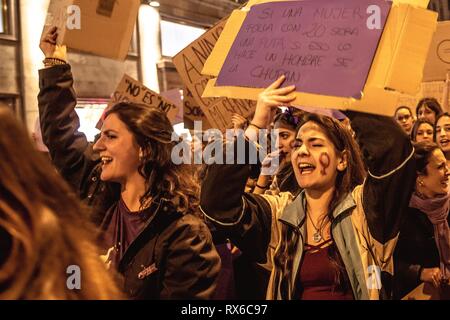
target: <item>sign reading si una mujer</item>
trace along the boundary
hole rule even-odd
[[[293,1],[266,3],[252,6],[234,42],[217,79],[217,86],[231,86],[265,88],[283,74],[287,76],[284,86],[295,84],[298,91],[324,95],[360,98],[390,10],[392,3],[384,0],[329,0],[313,1]]]

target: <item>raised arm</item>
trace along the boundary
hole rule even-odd
[[[213,225],[213,232],[221,232],[231,239],[247,256],[258,262],[265,262],[267,249],[270,241],[273,224],[272,214],[279,203],[279,197],[264,197],[260,195],[244,193],[245,185],[248,178],[259,173],[258,165],[249,165],[248,154],[256,154],[257,148],[253,141],[257,141],[258,128],[267,128],[270,122],[273,108],[292,101],[292,97],[286,97],[283,92],[292,92],[294,88],[277,89],[284,79],[280,79],[262,93],[258,102],[254,118],[245,133],[246,137],[240,137],[244,141],[246,160],[244,164],[237,164],[237,144],[233,142],[234,154],[234,164],[212,164],[208,166],[206,176],[202,183],[201,207],[206,217]]]
[[[206,174],[202,184],[201,199],[201,208],[208,221],[212,226],[211,231],[221,237],[230,238],[244,253],[258,262],[265,262],[266,252],[270,241],[271,225],[271,209],[268,202],[261,196],[243,192],[247,181],[256,167],[248,164],[212,164],[208,166]],[[252,148],[256,153],[254,144],[248,141],[244,141],[247,155]]]
[[[38,100],[40,121],[43,139],[49,150],[53,163],[63,176],[76,190],[80,190],[82,181],[84,175],[88,174],[95,164],[95,156],[84,134],[78,131],[80,124],[79,119],[75,111],[76,101],[76,96],[73,86],[73,78],[69,64],[62,64],[48,67],[39,71],[39,79],[40,91],[38,96]],[[56,35],[56,29],[52,28],[41,40],[41,48],[47,58],[56,57],[59,59],[65,59],[64,48],[57,48],[55,44]]]
[[[368,169],[368,176],[364,184],[363,195],[363,204],[370,233],[378,243],[384,244],[393,239],[398,235],[401,220],[408,208],[411,195],[414,188],[416,176],[412,145],[409,138],[402,130],[394,120],[389,117],[378,116],[355,112],[348,112],[352,127],[355,132],[365,162]]]

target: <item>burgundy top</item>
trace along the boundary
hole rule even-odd
[[[150,210],[145,210],[138,212],[131,212],[121,198],[116,205],[110,224],[107,226],[106,231],[103,236],[103,245],[109,250],[106,253],[107,258],[106,263],[112,262],[112,265],[117,268],[121,259],[130,245],[138,236],[145,226],[149,218],[150,214]]]
[[[305,251],[297,279],[298,296],[300,300],[354,300],[350,282],[346,293],[337,288],[333,290],[334,278],[334,272],[330,261],[328,257],[328,252],[331,246],[332,245],[328,245],[332,240],[330,239],[317,246],[311,245],[305,245]]]

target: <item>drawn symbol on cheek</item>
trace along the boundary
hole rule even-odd
[[[322,167],[321,172],[322,175],[326,175],[326,170],[330,165],[330,158],[328,154],[324,152],[320,156],[319,161]]]

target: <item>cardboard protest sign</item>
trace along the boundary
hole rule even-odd
[[[450,72],[450,21],[443,21],[438,23],[437,29],[434,35],[432,43],[430,47],[428,58],[427,62],[424,69],[424,81],[445,81],[447,72]]]
[[[183,109],[184,117],[188,119],[185,122],[185,126],[186,128],[186,122],[202,121],[202,129],[206,130],[211,128],[211,126],[202,110],[202,109],[194,98],[191,92],[185,87],[183,90]],[[191,128],[188,129],[193,129],[193,124]]]
[[[405,1],[395,1],[388,14],[384,29],[365,81],[360,99],[332,94],[320,94],[309,92],[305,92],[303,87],[297,87],[296,98],[292,105],[341,109],[349,109],[378,114],[392,115],[397,105],[398,98],[401,93],[416,95],[420,89],[423,67],[425,63],[427,51],[436,25],[437,13],[422,9],[425,1]],[[245,10],[234,11],[230,17],[224,30],[216,46],[205,65],[203,73],[215,77],[219,77],[237,36],[248,14],[257,7],[272,2],[272,9],[280,5],[284,1],[266,1],[262,0]],[[338,20],[351,17],[351,10],[344,14],[346,7],[354,10],[356,18],[358,12],[356,8],[361,5],[360,11],[364,14],[367,28],[381,26],[383,7],[386,1],[382,0],[370,1],[370,5],[365,1],[333,1],[332,7]],[[219,79],[212,79],[208,83],[204,93],[205,97],[225,96],[236,98],[248,98],[256,100],[258,95],[265,87],[254,88],[232,85],[218,85]],[[315,3],[317,11],[313,11],[313,16],[330,8],[323,5],[331,3],[327,0],[315,1],[291,1],[298,5],[297,9],[303,13],[308,12],[301,9],[307,3]],[[358,40],[357,36],[351,34],[351,27],[347,32],[343,31],[342,41],[351,44],[353,49],[353,39]],[[278,18],[288,25],[288,17],[295,14],[295,10],[287,11],[285,18]],[[301,48],[309,48],[310,41],[301,41],[297,45]],[[324,31],[326,35],[331,36],[337,32],[333,27]],[[335,79],[333,81],[349,82],[348,77]],[[352,57],[362,54],[362,46],[357,52],[353,52]],[[303,35],[301,21],[299,19],[299,33]],[[265,33],[269,39],[271,34],[263,29],[260,33]],[[295,34],[295,23],[291,23],[291,28]],[[419,7],[403,3],[417,3]],[[292,73],[294,68],[286,68]],[[319,31],[317,23],[315,31]],[[335,50],[339,53],[345,51]],[[356,71],[358,67],[351,68]],[[300,76],[305,76],[304,71]],[[266,10],[266,14],[271,13]],[[295,44],[291,48],[296,48]]]
[[[179,107],[174,103],[146,87],[140,82],[125,74],[114,93],[112,95],[111,100],[104,112],[108,111],[111,106],[121,102],[129,102],[143,104],[152,107],[158,108],[166,113],[172,124],[179,111]],[[103,115],[96,127],[100,129],[102,125]]]
[[[435,81],[433,82],[423,82],[421,85],[421,89],[417,95],[412,95],[400,94],[397,101],[397,106],[405,106],[409,107],[414,114],[417,105],[419,101],[423,98],[428,97],[434,98],[440,103],[442,107],[445,105],[443,100],[444,94],[445,82],[441,81]],[[447,105],[450,105],[450,96],[448,101]]]
[[[182,80],[207,119],[210,126],[223,130],[232,126],[231,121],[232,113],[238,113],[246,117],[254,111],[255,106],[254,102],[246,99],[242,101],[234,99],[220,98],[203,98],[202,95],[211,76],[202,75],[201,71],[206,61],[213,49],[224,27],[226,20],[222,20],[204,34],[199,38],[184,49],[173,58],[173,62]]]
[[[338,8],[335,0],[321,0],[319,8],[315,1],[267,3],[254,6],[247,15],[219,74],[216,86],[267,87],[281,75],[286,74],[285,85],[295,85],[304,92],[336,96],[360,98],[392,3],[384,1],[378,2],[381,18],[376,27],[368,29],[366,9],[373,4],[374,0],[340,0]]]
[[[417,287],[407,294],[407,295],[402,298],[402,300],[440,300],[439,293],[439,289],[436,288],[431,284],[423,282]]]
[[[176,116],[172,119],[170,119],[173,125],[178,124],[183,122],[183,93],[181,89],[176,88],[174,89],[168,90],[160,93],[160,95],[164,98],[165,98],[174,104],[177,108],[178,112]]]
[[[418,100],[421,98],[426,97],[430,97],[434,98],[440,103],[443,108],[445,104],[443,100],[444,96],[444,92],[445,88],[447,85],[445,82],[441,81],[435,81],[433,82],[426,82],[422,83],[421,89],[421,93]],[[450,97],[449,95],[449,99],[447,102],[447,106],[450,106]],[[450,110],[444,110],[444,112],[446,112],[450,111]]]
[[[58,30],[58,36],[57,43],[75,49],[113,59],[124,60],[127,56],[141,0],[135,0],[120,1],[114,0],[50,0],[44,31],[45,33],[51,26],[57,26]]]
[[[403,3],[404,4],[409,4],[419,8],[427,8],[428,4],[429,4],[430,0],[391,0],[391,2],[395,5]],[[245,8],[249,9],[251,7],[256,4],[258,4],[278,1],[276,0],[249,0],[246,4]],[[280,1],[286,1],[284,0],[277,0]]]

